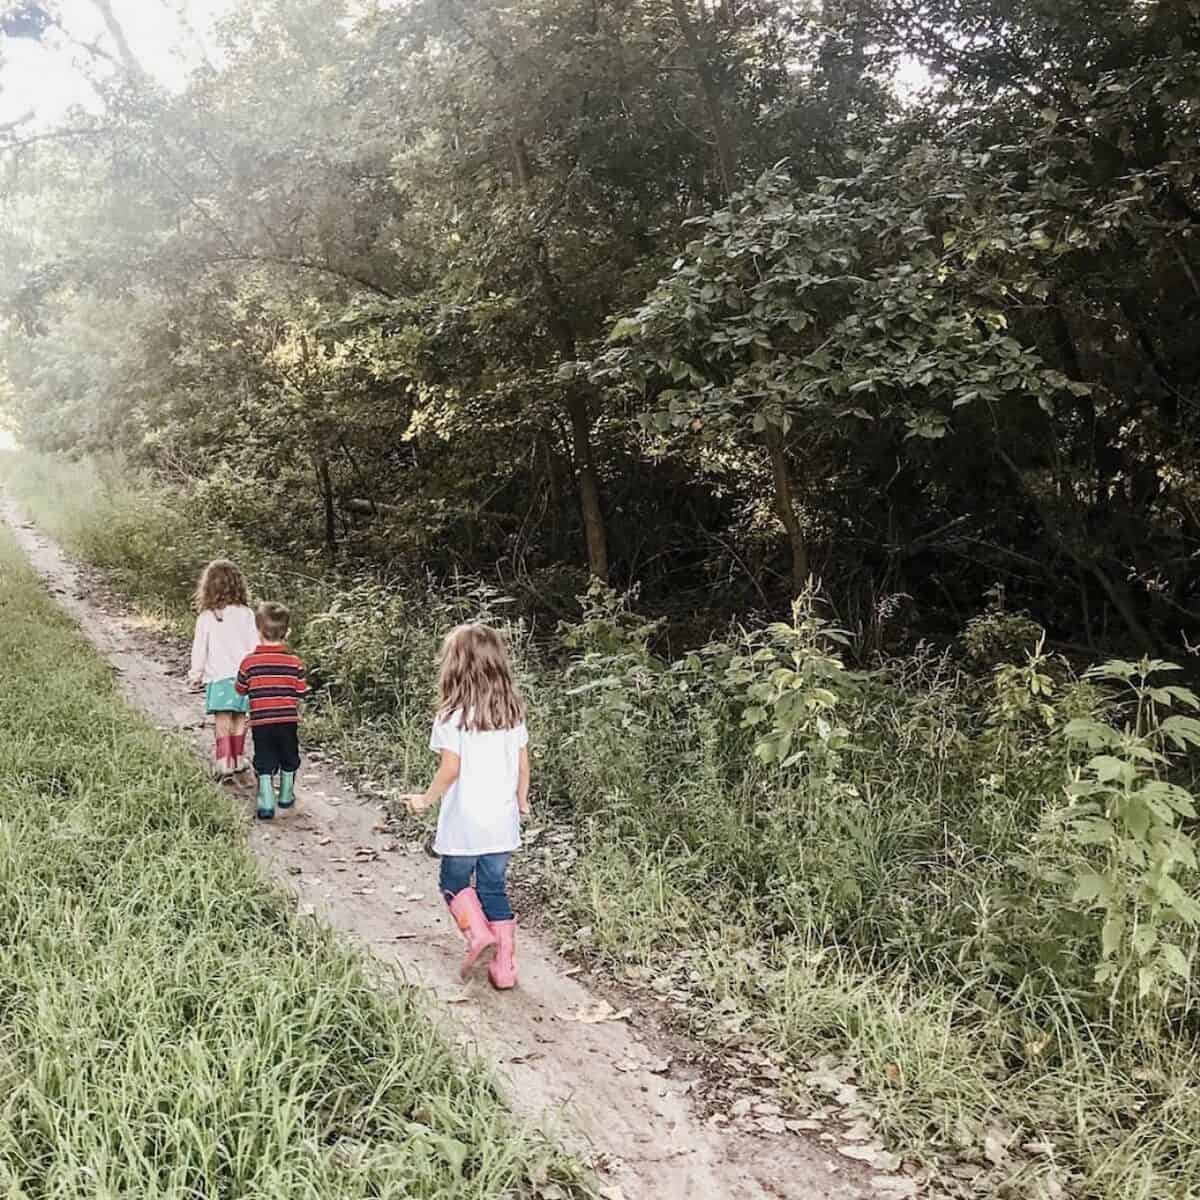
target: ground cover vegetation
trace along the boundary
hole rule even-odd
[[[0,651],[7,665],[0,719],[0,1185],[13,1198],[126,1196],[359,1197],[534,1197],[553,1184],[557,1194],[591,1195],[576,1167],[514,1126],[483,1070],[441,1042],[412,991],[384,986],[362,961],[260,880],[229,799],[216,793],[190,755],[135,716],[115,692],[112,674],[52,603],[6,534],[0,542]]]
[[[73,464],[28,453],[5,464],[6,482],[36,517],[146,608],[178,628],[198,563],[223,550],[299,609],[299,637],[327,700],[309,726],[373,778],[405,780],[426,758],[430,660],[447,623],[482,613],[509,628],[532,700],[538,797],[571,850],[545,900],[572,949],[669,1001],[698,1034],[769,1047],[800,1098],[819,1088],[813,1057],[843,1056],[897,1146],[962,1169],[961,1186],[1051,1196],[1193,1196],[1200,1173],[1196,985],[1195,700],[1184,684],[1196,638],[1198,214],[1200,7],[1193,3],[976,0],[802,4],[534,2],[339,6],[285,0],[247,5],[226,30],[226,60],[171,96],[129,69],[106,75],[106,109],[47,139],[4,133],[4,405],[29,449],[90,456]],[[898,91],[896,71],[916,60],[929,74],[920,93]]]

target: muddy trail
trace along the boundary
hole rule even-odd
[[[429,1008],[446,1038],[476,1052],[491,1065],[512,1110],[594,1165],[612,1197],[627,1200],[755,1200],[784,1197],[809,1200],[912,1194],[904,1177],[878,1175],[805,1133],[766,1134],[722,1128],[700,1112],[691,1095],[694,1078],[678,1067],[662,1070],[666,1056],[687,1062],[678,1045],[635,1000],[620,1011],[573,976],[568,964],[535,933],[522,929],[518,939],[519,988],[511,994],[494,993],[483,978],[463,987],[457,975],[461,945],[436,896],[435,864],[421,850],[389,833],[378,803],[355,794],[330,765],[309,759],[300,775],[298,808],[270,824],[253,823],[249,784],[243,787],[250,844],[268,874],[295,895],[300,912],[321,919],[430,994]],[[210,735],[202,719],[202,700],[188,688],[177,650],[151,634],[92,582],[89,576],[5,501],[0,512],[52,594],[112,666],[128,701],[164,730],[188,737],[198,752],[207,753]],[[691,1056],[701,1062],[711,1051],[691,1045]]]

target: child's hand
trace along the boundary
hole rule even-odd
[[[432,802],[425,794],[421,793],[405,794],[401,798],[402,803],[414,814],[418,814],[424,811],[430,807]]]
[[[526,818],[531,815],[531,805],[527,798],[519,801],[519,810],[521,817]]]

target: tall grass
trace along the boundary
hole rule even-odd
[[[0,693],[0,1192],[17,1200],[216,1197],[326,1200],[330,1197],[449,1198],[535,1196],[548,1181],[579,1197],[586,1192],[572,1164],[513,1126],[483,1069],[453,1054],[436,1036],[413,991],[379,991],[359,958],[313,922],[293,917],[289,902],[263,885],[245,846],[230,802],[208,786],[189,753],[134,716],[115,694],[110,673],[42,593],[6,533],[0,537],[0,654],[5,676]]]
[[[574,950],[664,1000],[697,1035],[769,1050],[783,1066],[782,1083],[801,1099],[823,1100],[809,1076],[812,1062],[832,1054],[845,1061],[894,1143],[937,1165],[986,1172],[979,1187],[1035,1196],[1075,1195],[1100,1199],[1200,1196],[1200,1008],[1194,983],[1173,983],[1157,1001],[1135,995],[1120,1003],[1094,982],[1101,941],[1099,919],[1071,899],[1071,872],[1097,869],[1095,851],[1071,840],[1064,825],[1068,774],[1087,763],[1064,733],[1073,719],[1110,719],[1103,689],[1031,651],[1038,631],[1014,614],[990,614],[965,631],[966,660],[927,653],[856,674],[841,668],[832,631],[813,617],[764,631],[739,631],[681,662],[662,662],[648,649],[654,630],[612,597],[598,591],[552,644],[537,643],[488,589],[394,587],[372,577],[296,579],[306,619],[300,637],[328,701],[308,727],[375,777],[413,784],[426,769],[432,657],[444,626],[470,613],[507,623],[532,707],[536,806],[570,834],[571,856],[552,858],[546,909]],[[228,532],[182,494],[132,487],[117,480],[57,528],[76,551],[109,568],[137,600],[181,611],[184,596],[153,563],[125,548],[128,531],[143,525],[186,552],[186,583],[206,557],[230,545]],[[44,459],[10,465],[9,480],[36,515],[79,469]],[[236,547],[254,577],[286,582],[277,559],[253,546]],[[1194,959],[1195,933],[1172,931]],[[1179,876],[1194,895],[1196,873]]]

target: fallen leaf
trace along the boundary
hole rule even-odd
[[[1011,1131],[1000,1126],[991,1126],[987,1131],[983,1140],[984,1153],[989,1162],[996,1166],[1003,1165],[1009,1157],[1009,1146],[1014,1136]]]
[[[843,1130],[842,1136],[849,1141],[858,1141],[863,1142],[870,1141],[875,1135],[875,1131],[870,1122],[860,1118]]]
[[[786,1124],[780,1117],[769,1116],[758,1120],[757,1125],[760,1130],[766,1133],[776,1135],[783,1134],[786,1130]]]
[[[824,1127],[820,1121],[809,1119],[796,1119],[785,1122],[787,1129],[792,1132],[820,1132]]]
[[[743,1097],[736,1101],[730,1108],[730,1115],[735,1118],[743,1117],[749,1114],[751,1110],[751,1103],[750,1099]]]
[[[915,1180],[902,1176],[874,1176],[871,1181],[872,1187],[885,1197],[900,1200],[909,1197],[915,1197],[918,1193],[918,1186]]]
[[[557,1014],[557,1019],[564,1021],[588,1024],[596,1024],[627,1020],[632,1014],[632,1009],[614,1010],[611,1004],[603,1000],[591,1005],[583,1006],[574,1012],[567,1014]]]
[[[843,1145],[837,1147],[838,1153],[845,1157],[863,1162],[880,1171],[894,1171],[900,1166],[900,1159],[877,1144],[871,1145]]]

